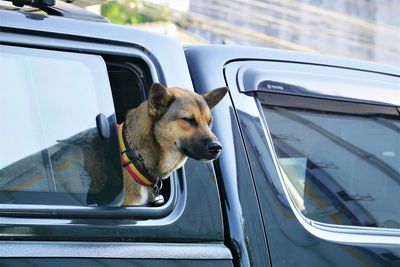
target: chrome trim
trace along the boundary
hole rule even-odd
[[[225,245],[217,243],[200,244],[174,243],[145,243],[111,242],[51,242],[19,241],[0,241],[0,257],[37,258],[100,258],[139,259],[180,259],[203,260],[230,260],[233,258],[231,252]]]
[[[99,218],[117,218],[154,219],[162,218],[170,214],[177,206],[178,201],[187,201],[181,198],[178,192],[179,188],[178,178],[175,172],[170,179],[171,187],[170,197],[166,203],[159,207],[135,206],[84,206],[62,205],[49,205],[27,204],[0,204],[0,216],[20,217],[25,218],[55,218],[59,219],[66,218],[70,219],[79,218],[86,218],[90,219]],[[5,223],[9,218],[3,218],[0,224]]]

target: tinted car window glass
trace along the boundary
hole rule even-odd
[[[49,204],[66,204],[87,205],[94,196],[101,199],[100,195],[107,187],[107,194],[114,191],[103,204],[111,204],[122,189],[122,182],[117,141],[115,137],[115,118],[111,94],[105,64],[101,57],[92,55],[3,46],[0,49],[0,83],[2,88],[0,96],[0,122],[2,126],[0,130],[0,203]],[[112,135],[108,139],[101,138],[97,129],[96,117],[102,113],[107,119]]]
[[[264,105],[263,109],[284,180],[294,203],[305,217],[319,222],[344,225],[367,226],[391,228],[400,228],[400,206],[395,203],[400,203],[400,122],[398,118],[375,115],[365,116],[358,116],[346,114]]]

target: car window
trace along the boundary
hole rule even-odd
[[[0,46],[0,82],[2,89],[0,95],[0,175],[0,203],[15,204],[47,204],[51,205],[68,204],[78,205],[101,204],[111,204],[119,202],[118,197],[122,190],[122,181],[117,140],[115,136],[115,118],[111,92],[104,60],[100,56],[17,47]],[[101,114],[105,117],[112,135],[108,138],[101,138],[95,119]]]
[[[400,134],[400,121],[398,116],[388,116],[377,114],[364,116],[338,112],[326,112],[322,111],[269,105],[265,103],[262,106],[284,180],[294,203],[304,216],[315,221],[332,224],[394,228],[400,228],[400,206],[395,204],[400,202]]]

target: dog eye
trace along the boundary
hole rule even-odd
[[[194,118],[182,118],[182,120],[183,120],[187,123],[191,125],[193,127],[197,127],[198,125],[198,124]]]

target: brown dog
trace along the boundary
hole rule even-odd
[[[166,178],[174,171],[183,166],[188,157],[200,160],[215,160],[219,155],[222,148],[215,135],[211,132],[212,118],[210,111],[225,95],[229,89],[225,87],[216,89],[211,92],[201,95],[185,89],[177,88],[166,88],[160,84],[156,83],[151,86],[148,99],[136,108],[131,110],[127,114],[125,123],[119,126],[119,139],[121,146],[121,154],[123,166],[125,194],[123,205],[143,205],[154,199],[153,186],[161,180]]]

